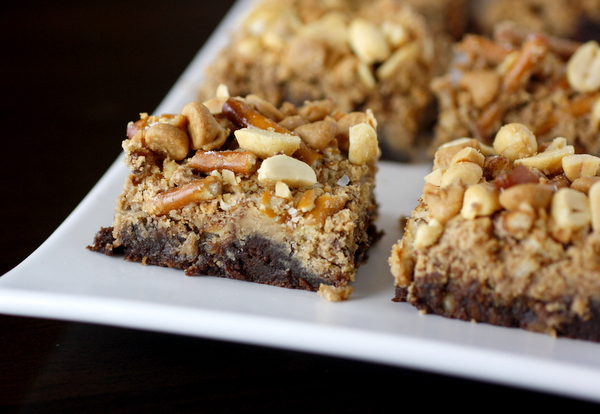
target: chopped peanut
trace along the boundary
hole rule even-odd
[[[564,172],[567,177],[572,182],[581,177],[593,177],[597,175],[600,168],[600,158],[598,157],[587,154],[577,154],[573,155],[569,155],[562,158],[562,167]]]
[[[337,133],[337,123],[332,120],[323,120],[302,125],[293,130],[294,132],[301,137],[303,141],[307,143],[311,147],[318,150],[322,150],[330,143]]]
[[[188,126],[188,130],[191,140],[191,149],[196,150],[202,149],[209,150],[219,148],[224,142],[229,134],[229,131],[223,128],[215,118],[207,107],[197,102],[191,102],[182,108],[182,114],[186,116],[189,122]]]
[[[366,163],[376,160],[379,155],[379,150],[376,130],[368,123],[362,123],[349,128],[349,149],[348,158],[351,163],[360,165]]]
[[[383,62],[388,58],[391,52],[388,44],[382,31],[372,22],[361,18],[356,18],[351,22],[348,30],[349,42],[351,47],[358,58],[368,65],[379,62]]]
[[[573,232],[591,223],[590,201],[586,195],[570,188],[564,188],[557,191],[552,199],[551,213],[555,226],[553,233],[556,238],[562,242],[568,242],[571,238]]]
[[[145,131],[144,139],[149,149],[162,155],[178,161],[183,159],[188,155],[189,149],[189,136],[183,131],[176,127],[166,123],[156,123]]]
[[[536,155],[529,157],[516,160],[514,164],[521,164],[527,167],[537,169],[547,175],[557,174],[562,172],[562,159],[567,156],[574,154],[574,146],[568,145],[564,147],[556,150],[547,150]]]
[[[429,247],[437,242],[440,237],[444,231],[444,225],[434,218],[427,223],[420,224],[417,228],[417,231],[415,236],[414,247],[416,249],[421,249]]]
[[[478,217],[490,215],[501,209],[498,191],[494,185],[489,183],[481,183],[470,186],[465,190],[462,207],[460,213],[464,218],[471,219]]]
[[[514,161],[521,158],[529,157],[535,154],[538,148],[536,137],[526,126],[518,123],[511,123],[503,126],[497,133],[493,143],[493,147],[496,154],[505,157],[511,161]]]
[[[499,201],[504,208],[510,211],[522,209],[532,208],[536,211],[541,208],[544,209],[548,207],[552,200],[554,192],[552,186],[544,184],[532,183],[526,183],[514,185],[506,189],[500,194]]]

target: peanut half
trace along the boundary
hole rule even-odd
[[[567,78],[570,85],[576,90],[580,92],[592,92],[600,89],[600,46],[597,42],[592,40],[580,46],[567,63]]]
[[[351,163],[357,165],[364,164],[376,160],[379,155],[379,150],[376,130],[368,123],[360,123],[349,128],[349,147],[348,158]]]
[[[367,65],[385,61],[389,56],[391,51],[384,34],[374,23],[364,19],[356,18],[349,24],[348,38],[350,46],[357,57]]]
[[[207,107],[197,102],[192,102],[183,107],[182,114],[187,117],[189,122],[188,126],[188,130],[191,140],[191,149],[196,150],[209,150],[219,148],[225,141],[229,135],[229,131],[223,128],[218,122]]]
[[[299,136],[277,132],[276,131],[253,128],[243,128],[233,132],[236,138],[240,147],[244,150],[252,152],[261,158],[267,158],[277,154],[291,155],[300,147],[301,139]]]
[[[150,150],[177,161],[184,159],[188,155],[190,142],[188,135],[182,130],[172,125],[165,123],[156,123],[146,130],[144,137],[147,146]]]
[[[268,158],[263,161],[258,171],[258,178],[259,182],[269,185],[275,185],[279,180],[291,187],[308,187],[317,183],[317,179],[314,170],[307,164],[301,161],[286,155],[280,154]]]

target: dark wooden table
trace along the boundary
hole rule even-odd
[[[2,158],[0,275],[8,271],[38,247],[66,217],[119,155],[126,124],[144,111],[153,111],[232,4],[232,0],[163,2],[161,1],[33,1],[9,2],[0,13],[0,30],[2,34],[1,121]],[[0,412],[250,412],[277,411],[308,412],[375,412],[420,404],[432,409],[473,407],[474,397],[481,396],[493,406],[511,408],[524,403],[539,408],[567,404],[572,410],[588,405],[584,402],[478,382],[399,368],[343,359],[197,338],[71,322],[0,315]]]

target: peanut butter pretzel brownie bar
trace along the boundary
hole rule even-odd
[[[501,127],[491,147],[472,139],[464,138],[443,145],[436,153],[432,172],[426,176],[422,198],[407,222],[402,239],[394,246],[389,260],[396,287],[395,301],[406,301],[425,313],[433,313],[453,318],[476,321],[587,340],[600,341],[600,157],[575,153],[575,148],[563,138],[555,138],[548,146],[538,146],[536,138],[528,128],[521,124],[513,123]]]
[[[305,102],[300,108],[286,102],[278,108],[255,95],[231,98],[225,88],[219,88],[219,96],[203,103],[191,102],[178,114],[155,116],[141,113],[141,119],[129,124],[123,145],[125,161],[131,172],[118,199],[113,225],[99,231],[90,249],[110,255],[123,254],[125,259],[155,265],[184,269],[186,275],[211,275],[318,292],[331,301],[346,299],[352,292],[351,284],[369,246],[380,236],[373,224],[377,211],[373,192],[377,160],[379,156],[375,119],[370,112],[343,113],[335,110],[329,100]]]
[[[233,95],[256,94],[277,105],[285,101],[300,105],[306,100],[332,99],[336,108],[344,112],[372,110],[379,123],[379,139],[385,158],[406,159],[413,153],[424,111],[433,99],[428,85],[437,64],[449,62],[449,48],[440,50],[436,59],[434,39],[424,18],[405,2],[396,0],[337,0],[331,1],[303,0],[267,0],[259,3],[237,29],[228,45],[208,68],[200,95],[200,101],[211,97],[218,84],[226,84]],[[443,51],[448,54],[447,60],[440,57]],[[436,74],[445,71],[445,66]]]
[[[478,8],[477,12],[472,14],[477,30],[483,33],[491,34],[496,24],[505,21],[512,21],[526,29],[563,37],[573,38],[577,36],[584,17],[590,15],[590,9],[594,7],[589,1],[585,0],[488,0],[477,3]]]
[[[540,143],[549,141],[558,136],[566,138],[569,144],[575,146],[577,151],[600,155],[600,47],[596,41],[590,41],[582,44],[565,39],[527,31],[509,22],[498,25],[493,39],[476,35],[467,35],[455,47],[455,58],[448,73],[433,80],[431,86],[438,102],[439,112],[432,149],[460,137],[474,137],[489,145],[502,125],[515,122],[525,124],[534,132]]]

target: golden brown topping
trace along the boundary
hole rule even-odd
[[[495,72],[491,70],[475,70],[473,71],[465,72],[459,82],[459,86],[468,90],[475,106],[479,108],[483,108],[492,101],[498,92],[501,81],[499,75]]]
[[[299,146],[297,150],[293,153],[293,157],[307,164],[312,167],[314,162],[324,156],[319,152],[309,147],[305,142],[301,141]]]
[[[465,162],[469,162],[474,163],[481,167],[483,167],[485,159],[484,155],[478,150],[474,148],[470,147],[465,147],[457,153],[455,155],[451,160],[451,165],[460,163]]]
[[[479,183],[483,175],[483,169],[477,164],[470,162],[460,162],[462,163],[453,164],[443,173],[440,184],[443,188],[455,182],[461,182],[467,186],[473,185]]]
[[[439,221],[443,225],[460,212],[462,205],[464,194],[466,188],[462,182],[454,182],[446,187],[438,187],[428,183],[425,184],[423,190],[423,199],[429,207],[429,215],[433,218]]]
[[[426,248],[436,243],[444,231],[444,225],[434,218],[427,223],[423,223],[418,226],[415,237],[414,246],[415,249],[421,249]]]
[[[515,161],[515,163],[521,164],[527,167],[536,169],[547,175],[552,175],[562,173],[562,159],[567,156],[574,154],[574,146],[568,145],[562,148],[554,150],[547,150],[534,156],[520,159]]]
[[[378,126],[372,112],[368,111],[366,112],[352,112],[342,115],[337,118],[338,127],[338,131],[337,135],[339,146],[343,151],[348,151],[349,145],[349,129],[353,126],[362,123],[369,123],[374,129]]]
[[[263,161],[258,171],[258,179],[261,183],[269,185],[275,185],[279,180],[291,187],[307,187],[313,185],[317,182],[316,175],[313,169],[308,165],[301,161],[286,155],[275,155]]]
[[[261,203],[259,207],[260,211],[268,217],[273,218],[277,217],[277,213],[271,208],[270,203],[272,195],[271,191],[267,190],[265,190],[262,195],[261,198]]]
[[[313,189],[309,189],[302,195],[298,202],[296,207],[298,211],[303,213],[307,212],[311,210],[315,207],[315,201],[317,197],[316,193]]]
[[[279,124],[283,127],[291,131],[302,125],[308,124],[310,122],[303,117],[299,115],[290,115],[279,121]]]
[[[333,110],[333,103],[329,98],[324,100],[314,101],[306,101],[302,107],[298,108],[298,114],[304,117],[310,122],[315,122],[321,120],[323,120],[326,116],[330,115]]]
[[[337,123],[330,119],[328,120],[318,121],[299,126],[293,131],[298,135],[311,147],[318,150],[322,150],[330,143],[337,133]]]
[[[346,205],[346,198],[324,194],[319,197],[315,200],[315,207],[305,214],[306,221],[304,222],[309,225],[323,225],[328,217],[329,217],[341,210]]]
[[[512,169],[512,164],[507,158],[499,156],[494,155],[485,158],[484,165],[484,176],[488,181],[492,181],[501,176],[506,176]]]
[[[219,148],[225,141],[229,135],[229,131],[223,128],[211,113],[207,107],[197,102],[192,102],[183,107],[182,114],[187,117],[189,122],[188,126],[188,130],[191,140],[191,149],[196,150],[209,150]]]
[[[227,169],[237,174],[246,175],[251,175],[257,170],[257,157],[254,153],[247,151],[197,151],[195,155],[189,160],[189,166],[195,170],[206,173],[209,173],[215,170],[222,170]]]
[[[147,213],[153,215],[163,215],[172,210],[178,209],[190,204],[206,200],[213,199],[221,193],[221,182],[217,177],[209,176],[203,179],[193,181],[180,187],[174,188],[159,194],[152,198],[147,200],[145,207]]]
[[[590,188],[596,183],[600,182],[600,176],[596,176],[594,177],[584,177],[578,178],[572,182],[570,187],[585,194],[589,194]]]
[[[416,42],[411,42],[411,43],[404,45],[393,52],[391,56],[376,69],[376,75],[379,80],[384,80],[389,79],[398,73],[398,69],[405,65],[418,61],[419,55],[422,54],[422,45]]]
[[[144,137],[147,147],[151,150],[164,156],[178,161],[184,159],[187,155],[189,151],[189,136],[183,131],[176,127],[166,123],[156,123],[146,130]]]
[[[471,147],[477,149],[481,148],[477,140],[470,138],[460,138],[444,144],[439,147],[435,154],[434,160],[434,164],[433,169],[446,168],[450,166],[451,161],[456,154],[463,149],[467,147]]]
[[[532,208],[536,211],[540,209],[545,209],[549,206],[553,196],[554,190],[552,186],[544,184],[534,183],[527,183],[525,184],[518,184],[506,189],[500,194],[499,201],[504,208],[510,211]]]
[[[513,123],[502,126],[496,135],[493,143],[493,147],[496,154],[504,157],[513,162],[518,159],[534,155],[537,151],[538,147],[535,135],[525,125],[518,123]]]
[[[474,185],[467,188],[464,194],[463,203],[460,213],[464,218],[471,219],[478,217],[491,215],[502,208],[499,201],[499,192],[493,184],[486,182]]]

